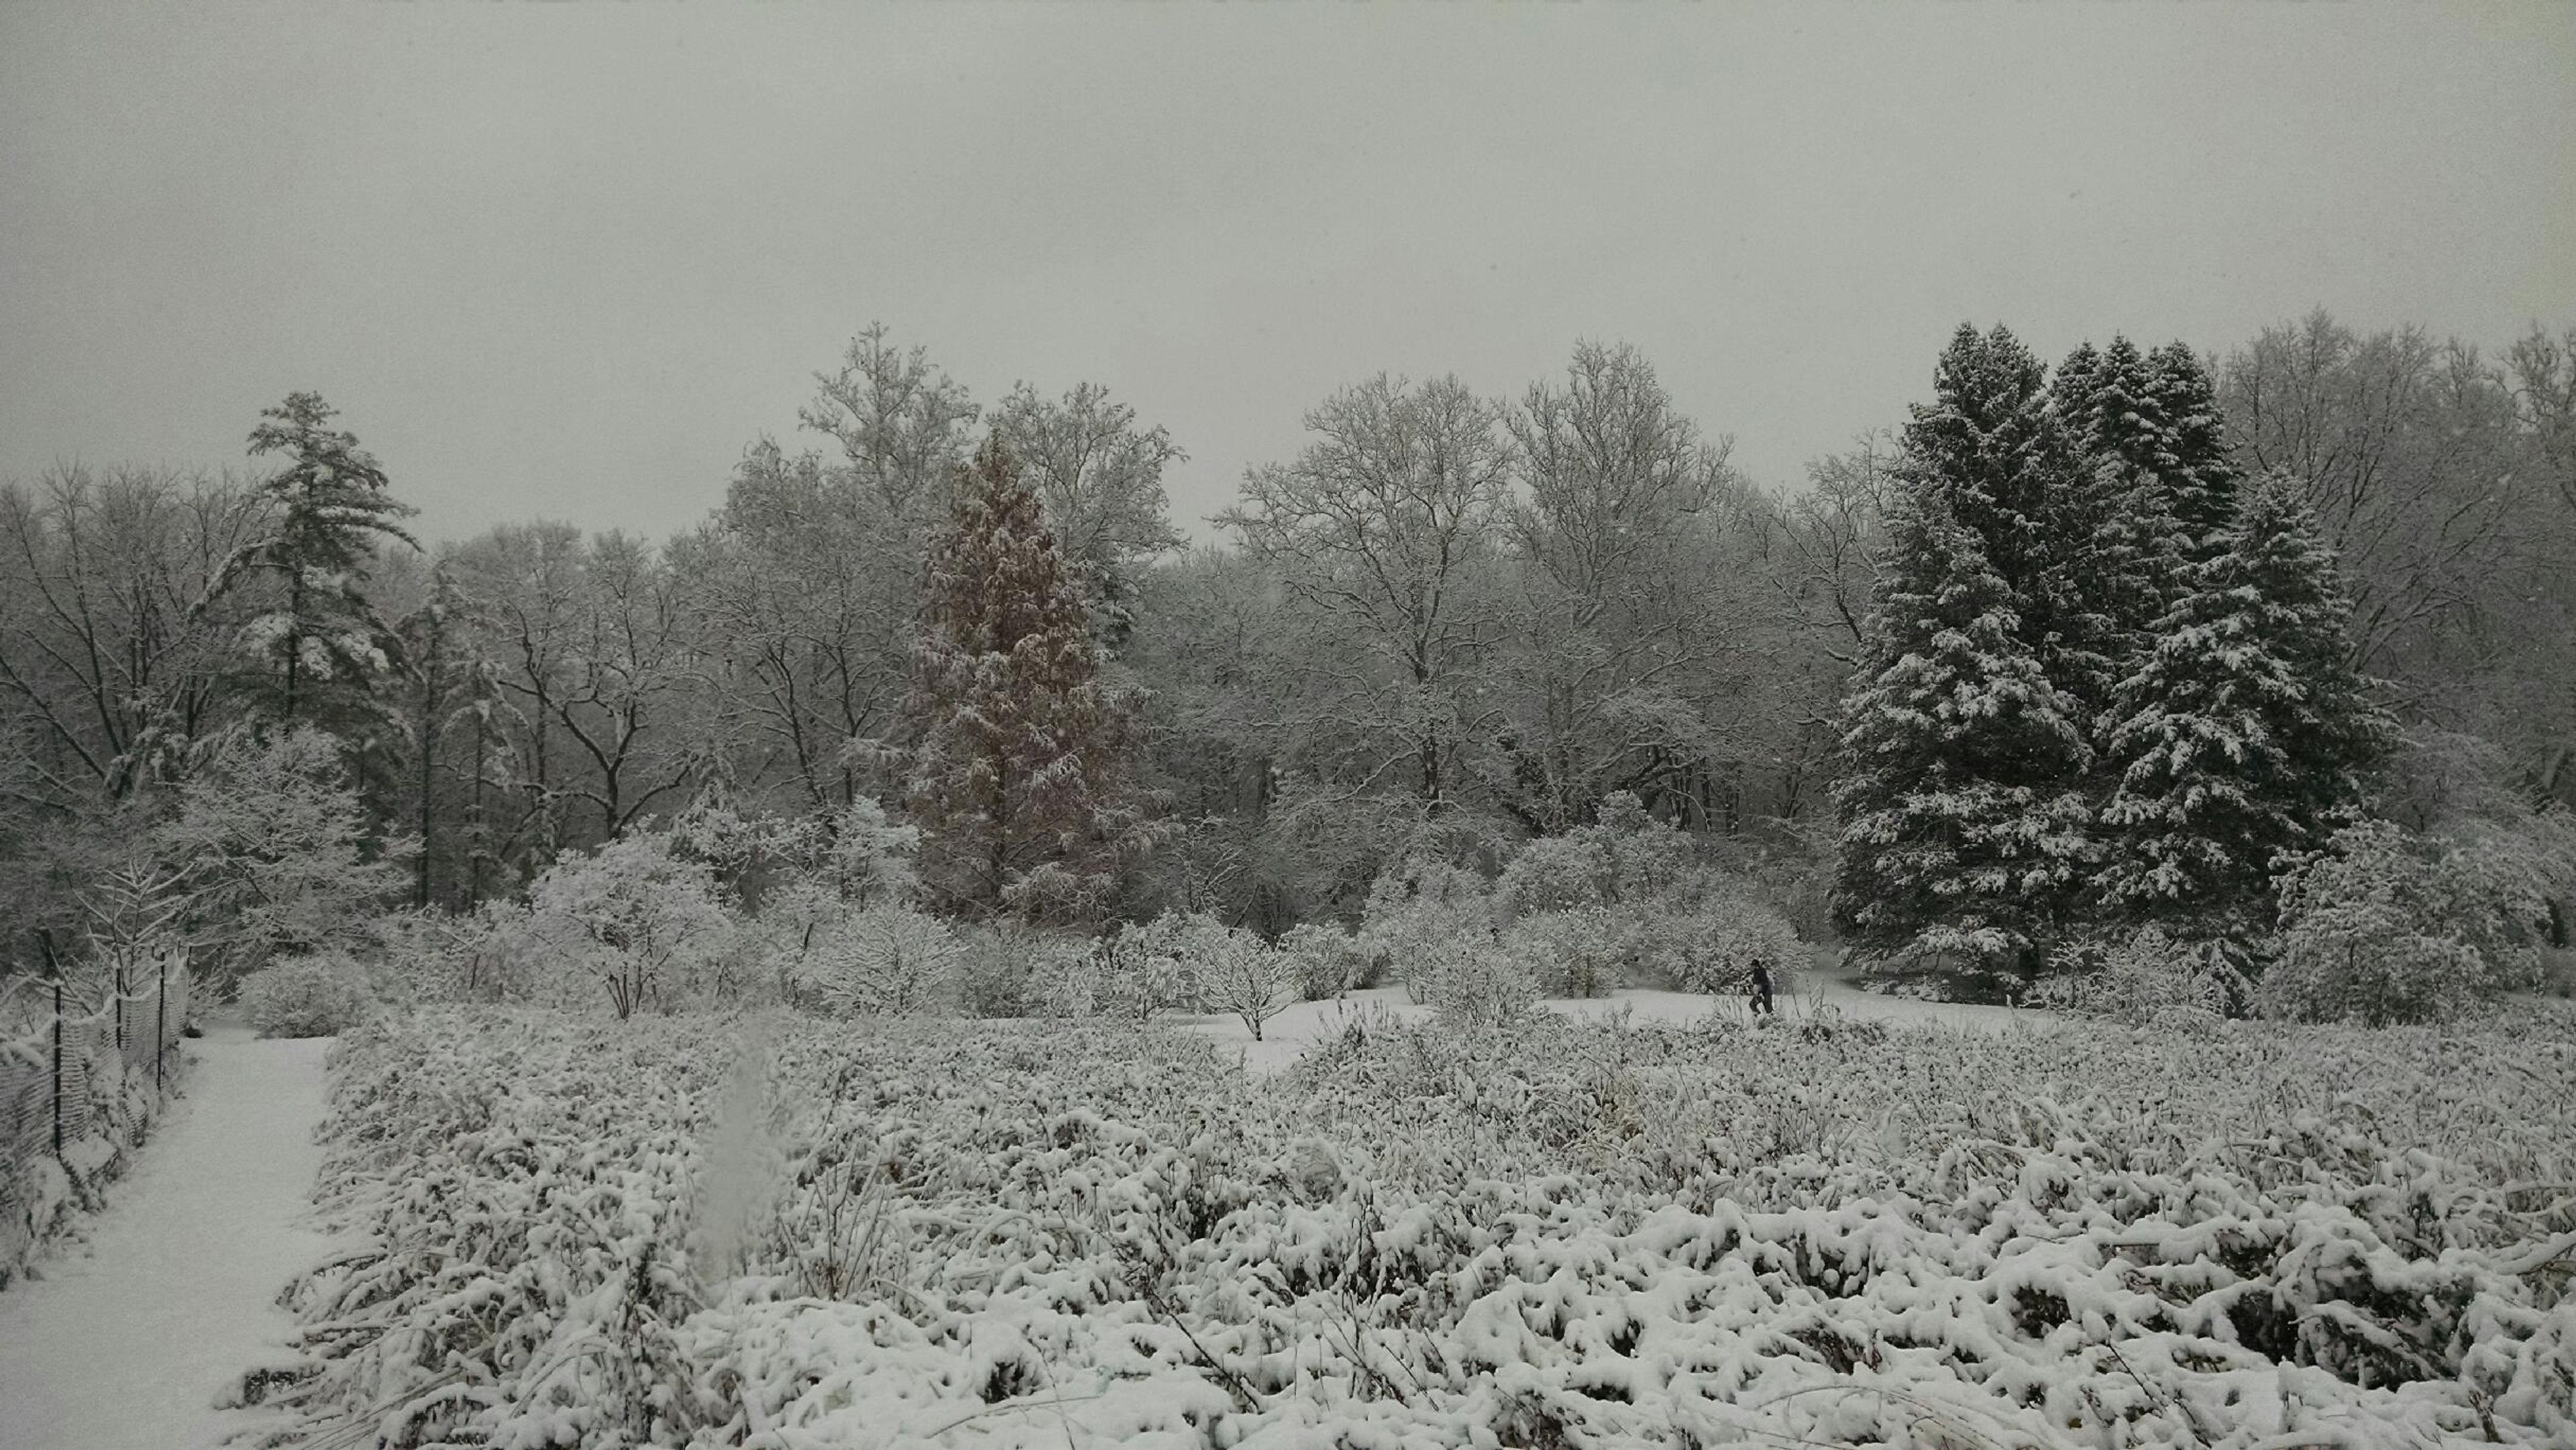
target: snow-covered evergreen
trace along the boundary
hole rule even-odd
[[[272,582],[240,629],[240,648],[261,665],[271,715],[285,721],[344,726],[377,712],[370,692],[400,657],[399,640],[368,599],[364,587],[377,544],[388,540],[419,547],[398,521],[417,511],[391,496],[385,471],[352,433],[327,426],[336,413],[316,393],[298,392],[268,410],[250,436],[250,455],[284,454],[287,465],[261,487],[277,506],[275,528],[227,557],[206,593],[209,604],[258,578]]]
[[[2098,881],[2103,900],[2120,915],[2161,919],[2191,933],[2231,933],[2268,925],[2273,875],[2284,855],[2316,849],[2361,803],[2361,776],[2385,738],[2382,719],[2345,657],[2348,607],[2334,563],[2294,480],[2269,476],[2244,489],[2236,518],[2214,557],[2185,571],[2186,590],[2155,626],[2155,646],[2122,686],[2107,753],[2117,784],[2102,813],[2116,843]]]
[[[1011,915],[1034,921],[1079,920],[1094,914],[1118,863],[1142,840],[1142,810],[1129,774],[1130,710],[1101,674],[1078,579],[1063,565],[1036,496],[1000,444],[988,442],[958,479],[952,526],[932,549],[926,615],[907,713],[918,735],[909,797],[914,819],[922,827],[925,874],[939,904],[972,917]]]
[[[1982,543],[1937,494],[1920,489],[1892,522],[1891,561],[1860,683],[1844,705],[1837,798],[1844,822],[1837,893],[1842,926],[1861,944],[1883,954],[1958,953],[1986,966],[2027,965],[2056,929],[2088,872],[2090,814],[2081,789],[2090,754],[2079,704],[2051,682],[2025,637],[2014,591],[1989,561]]]

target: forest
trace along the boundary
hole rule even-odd
[[[2566,948],[2576,651],[2576,336],[2536,328],[2495,355],[2417,327],[2360,333],[2319,312],[2215,353],[2109,337],[2049,367],[2002,327],[1952,338],[1910,413],[1784,482],[1734,469],[1721,404],[1703,424],[1633,348],[1591,342],[1516,398],[1378,374],[1311,405],[1297,455],[1249,470],[1210,543],[1189,543],[1162,491],[1184,444],[1092,383],[978,399],[928,352],[871,326],[818,381],[798,439],[752,441],[703,524],[661,542],[542,518],[436,543],[408,531],[397,460],[379,463],[316,394],[297,394],[256,420],[246,461],[196,470],[68,463],[0,490],[2,960],[22,974],[92,938],[175,929],[228,981],[281,954],[356,950],[377,908],[441,917],[507,910],[558,864],[638,840],[745,908],[826,856],[896,848],[935,916],[1091,934],[1182,913],[1261,937],[1361,921],[1373,894],[1444,894],[1440,872],[1495,878],[1533,842],[1569,842],[1624,810],[1681,839],[1801,936],[1941,990],[1995,996],[2093,978],[2142,931],[2242,990],[2291,945],[2297,972],[2395,922],[2417,946],[2361,999],[2310,984],[2322,1015],[2418,1016],[2475,987],[2532,984]],[[2347,900],[2396,876],[2411,901]]]

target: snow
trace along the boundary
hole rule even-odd
[[[0,1450],[198,1450],[247,1425],[249,1412],[217,1411],[216,1399],[237,1387],[245,1366],[281,1358],[292,1324],[275,1299],[284,1283],[319,1260],[326,1240],[300,1224],[321,1154],[312,1135],[324,1108],[323,1061],[329,1039],[258,1040],[242,1027],[217,1027],[199,1043],[188,1096],[144,1149],[79,1248],[37,1266],[41,1275],[0,1294]]]
[[[1156,1019],[1217,1040],[1238,1056],[1245,1069],[1265,1073],[1283,1070],[1301,1059],[1312,1044],[1340,1037],[1355,1022],[1364,1026],[1381,1020],[1411,1024],[1430,1021],[1433,1009],[1412,1003],[1402,987],[1348,991],[1338,999],[1293,1004],[1263,1024],[1262,1040],[1255,1042],[1239,1018],[1221,1013]],[[1911,1026],[1990,1032],[2045,1029],[2062,1019],[2045,1010],[1919,1000],[1871,993],[1838,976],[1820,971],[1804,975],[1776,998],[1779,1015],[1789,1022],[1824,1016]],[[1675,1025],[1701,1021],[1713,1015],[1740,1018],[1747,1010],[1742,998],[1649,989],[1620,989],[1603,998],[1543,1000],[1541,1008],[1580,1020],[1601,1021],[1623,1012],[1636,1025]]]

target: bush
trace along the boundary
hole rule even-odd
[[[1495,884],[1494,895],[1503,912],[1514,917],[1564,912],[1600,906],[1618,898],[1618,870],[1596,827],[1572,833],[1529,841],[1509,863]]]
[[[1650,917],[1641,933],[1640,959],[1680,990],[1721,995],[1741,995],[1750,989],[1752,970],[1757,963],[1767,966],[1774,994],[1787,993],[1809,950],[1784,915],[1768,906],[1740,899],[1687,912]]]
[[[842,1016],[875,1016],[952,1010],[957,1000],[957,968],[964,951],[954,932],[941,920],[903,905],[872,906],[816,925],[788,975],[796,1000]]]
[[[662,1009],[704,994],[713,970],[728,957],[735,933],[732,919],[718,899],[713,870],[703,862],[675,855],[667,835],[634,835],[611,841],[590,855],[562,857],[530,886],[531,931],[554,949],[546,955],[556,995],[571,998],[603,993],[620,1020],[646,1008]]]
[[[2255,995],[2263,1015],[2310,1021],[2355,1021],[2371,1026],[2442,1020],[2459,1014],[2498,989],[2525,984],[2514,968],[2531,966],[2531,957],[2517,949],[2506,915],[2511,893],[2493,855],[2410,834],[2390,822],[2372,820],[2337,832],[2326,851],[2289,871],[2280,886],[2281,931],[2275,959]]]
[[[967,1016],[981,1018],[1049,1017],[1074,1015],[1091,1010],[1086,987],[1092,944],[1078,934],[1046,930],[1011,920],[955,929],[959,950],[953,968],[957,1005]]]
[[[1378,962],[1418,1003],[1432,1000],[1434,979],[1453,965],[1452,959],[1471,951],[1490,955],[1499,936],[1490,899],[1483,892],[1484,881],[1473,872],[1457,868],[1414,866],[1388,872],[1372,887],[1359,938],[1373,962]]]
[[[1350,932],[1331,924],[1308,923],[1296,926],[1283,935],[1278,946],[1290,959],[1300,995],[1307,1001],[1328,1000],[1361,985],[1367,978],[1370,962],[1368,950]]]
[[[373,1003],[362,968],[340,953],[278,957],[243,980],[239,999],[251,1026],[263,1037],[308,1037],[336,1035],[351,1029],[364,1019]]]
[[[1085,1011],[1143,1019],[1163,1011],[1195,1010],[1203,996],[1195,970],[1203,954],[1195,944],[1200,938],[1226,931],[1212,916],[1197,912],[1166,912],[1145,923],[1121,923],[1096,943],[1087,957],[1094,985]]]
[[[1242,1020],[1256,1042],[1263,1039],[1263,1024],[1288,1004],[1295,994],[1297,978],[1294,960],[1247,930],[1221,927],[1214,931],[1195,934],[1188,943],[1194,955],[1190,974],[1200,984],[1204,1005]]]
[[[1631,945],[1621,917],[1608,908],[1596,904],[1576,909],[1548,911],[1520,917],[1504,935],[1497,949],[1511,956],[1539,994],[1550,997],[1587,998],[1605,995],[1624,982]]]
[[[2088,941],[2063,948],[2050,959],[2051,974],[2034,986],[2026,1002],[2141,1027],[2165,1021],[2203,1022],[2242,1011],[2252,987],[2244,966],[2249,957],[2242,949],[2224,941],[2184,942],[2151,926],[2121,941]]]

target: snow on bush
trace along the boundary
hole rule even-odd
[[[1197,938],[1226,929],[1209,914],[1192,912],[1167,912],[1143,923],[1119,923],[1097,941],[1084,963],[1089,993],[1086,1011],[1143,1020],[1163,1011],[1194,1010],[1204,995],[1195,971],[1201,954],[1193,944]]]
[[[954,970],[959,1007],[967,1016],[985,1018],[1080,1015],[1089,1011],[1091,940],[1078,933],[1033,927],[1010,919],[956,928],[960,950]]]
[[[964,949],[947,922],[904,905],[875,905],[816,924],[797,955],[789,976],[795,1000],[838,1015],[891,1015],[953,1011],[957,1000],[956,974]]]
[[[1290,928],[1280,939],[1279,946],[1290,960],[1300,996],[1309,1001],[1325,1001],[1364,984],[1369,972],[1368,949],[1351,933],[1332,923],[1306,923]]]
[[[2511,938],[2508,904],[2514,899],[2501,864],[2491,855],[2412,835],[2386,821],[2370,821],[2337,832],[2326,851],[2292,869],[2279,884],[2281,927],[2273,958],[2254,999],[2265,1015],[2310,1021],[2354,1020],[2369,1025],[2443,1020],[2460,1014],[2494,991],[2529,984],[2515,969],[2529,964]]]
[[[315,1037],[345,1033],[363,1019],[373,1004],[364,969],[340,952],[276,957],[244,979],[238,997],[249,1023],[261,1037]]]
[[[705,863],[676,855],[667,836],[640,833],[610,841],[591,854],[562,857],[531,885],[529,930],[552,948],[546,964],[552,979],[542,983],[556,998],[603,998],[619,1018],[695,1000],[716,985],[714,971],[733,945],[734,921],[718,898],[712,870]]]
[[[353,1247],[295,1286],[302,1353],[264,1378],[314,1435],[393,1446],[584,1446],[1764,1444],[2067,1447],[2561,1445],[2576,1435],[2576,1014],[2550,1009],[2457,1032],[2236,1024],[2194,1035],[2076,1023],[2047,1034],[1798,1034],[1741,1022],[1637,1032],[1535,1016],[1475,1037],[1374,1022],[1277,1079],[1226,1072],[1208,1044],[1112,1024],[777,1023],[713,1052],[702,1021],[609,1022],[491,1008],[438,1010],[350,1035],[336,1084],[325,1192]]]
[[[1192,968],[1209,1009],[1238,1018],[1256,1042],[1263,1039],[1263,1025],[1296,998],[1298,982],[1295,960],[1247,929],[1221,928],[1214,932],[1201,934],[1191,944],[1197,958]]]
[[[1811,951],[1780,911],[1746,898],[1733,897],[1688,913],[1674,913],[1655,920],[1638,953],[1644,969],[1680,990],[1738,997],[1749,992],[1755,965],[1765,966],[1775,993],[1791,992],[1799,969]]]
[[[2062,949],[2051,957],[2051,973],[2028,993],[2028,1003],[2139,1026],[2165,1018],[2202,1020],[2239,1014],[2252,989],[2237,950],[2224,941],[2188,942],[2174,940],[2159,928],[2147,927],[2123,939],[2089,941]]]

